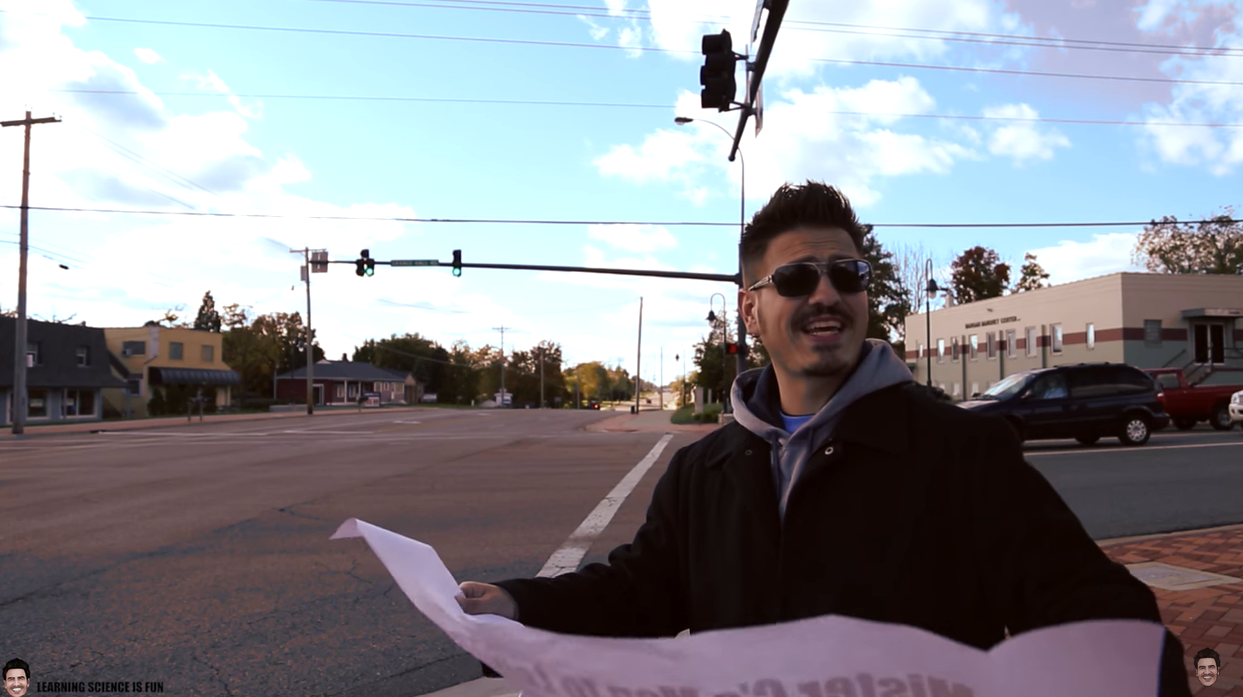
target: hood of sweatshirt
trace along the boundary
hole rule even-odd
[[[779,510],[783,521],[790,493],[815,447],[833,437],[841,415],[847,407],[867,394],[898,384],[913,381],[913,376],[903,360],[897,356],[889,344],[878,340],[870,339],[865,342],[856,368],[827,403],[808,421],[791,433],[786,432],[780,409],[779,385],[772,366],[745,372],[737,377],[731,391],[735,419],[742,426],[769,443],[771,448],[774,483],[779,496]]]

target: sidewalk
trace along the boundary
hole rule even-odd
[[[1128,566],[1136,576],[1148,583],[1156,595],[1164,623],[1184,644],[1187,673],[1192,694],[1198,697],[1243,697],[1243,524],[1219,528],[1101,541],[1100,546],[1113,560]],[[427,697],[515,697],[520,691],[503,679],[481,678],[431,694]],[[1196,652],[1207,647],[1219,652],[1223,664],[1215,685],[1208,687],[1201,685],[1195,676],[1192,661]],[[638,415],[624,415],[631,430],[638,430],[647,422],[638,420],[649,412]]]
[[[201,423],[196,413],[191,421],[182,416],[108,421],[94,420],[63,424],[27,425],[26,432],[20,436],[14,436],[10,430],[0,430],[0,440],[25,438],[43,435],[58,435],[107,431],[139,430],[186,427],[193,425],[301,417],[306,417],[305,409],[297,411],[267,412],[236,414],[204,414]],[[315,415],[355,414],[359,412],[355,407],[325,408],[319,407]],[[421,407],[390,407],[382,409],[363,409],[362,414],[371,414],[413,410]]]

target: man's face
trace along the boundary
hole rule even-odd
[[[760,337],[777,371],[793,377],[825,377],[843,374],[853,368],[866,334],[868,301],[866,292],[841,295],[823,275],[811,295],[800,297],[784,297],[771,285],[752,291],[740,290],[740,301],[748,331]],[[797,228],[773,237],[748,286],[766,277],[781,265],[799,261],[827,262],[842,259],[859,259],[861,255],[848,234],[840,228]],[[830,331],[811,331],[813,324],[823,325],[827,322],[840,326]]]
[[[1196,668],[1197,676],[1201,683],[1206,686],[1214,684],[1218,673],[1218,667],[1214,658],[1203,658],[1198,661]]]
[[[5,677],[5,688],[7,693],[12,697],[21,697],[26,695],[28,687],[28,680],[24,670],[19,668],[7,671]]]

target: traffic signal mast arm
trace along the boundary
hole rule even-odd
[[[753,27],[758,27],[760,13],[767,8],[768,15],[764,25],[763,33],[754,62],[748,65],[750,76],[748,83],[748,93],[745,95],[741,113],[728,160],[732,162],[736,157],[748,118],[756,112],[756,101],[767,65],[783,18],[790,0],[760,0],[756,13]]]
[[[460,262],[460,255],[455,255],[456,263],[431,260],[418,260],[417,264],[404,260],[381,261],[373,259],[368,259],[371,265],[410,266],[432,266],[462,268],[496,269],[591,273],[712,281],[740,284],[738,274],[723,274],[626,269],[562,266],[474,263],[468,264]],[[338,264],[357,264],[359,261],[331,261]]]

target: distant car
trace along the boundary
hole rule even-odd
[[[1166,427],[1170,420],[1158,398],[1159,386],[1140,369],[1120,364],[1081,364],[1022,372],[1010,376],[960,406],[969,410],[1002,416],[1012,425],[1021,440],[1072,438],[1085,445],[1095,444],[1102,437],[1117,437],[1124,445],[1137,446],[1147,443],[1152,432]]]
[[[593,410],[601,410],[601,405],[599,400],[591,399],[593,400],[589,400],[588,407]]]
[[[1243,425],[1243,389],[1232,395],[1231,400],[1228,407],[1229,413],[1232,423],[1237,423]]]

